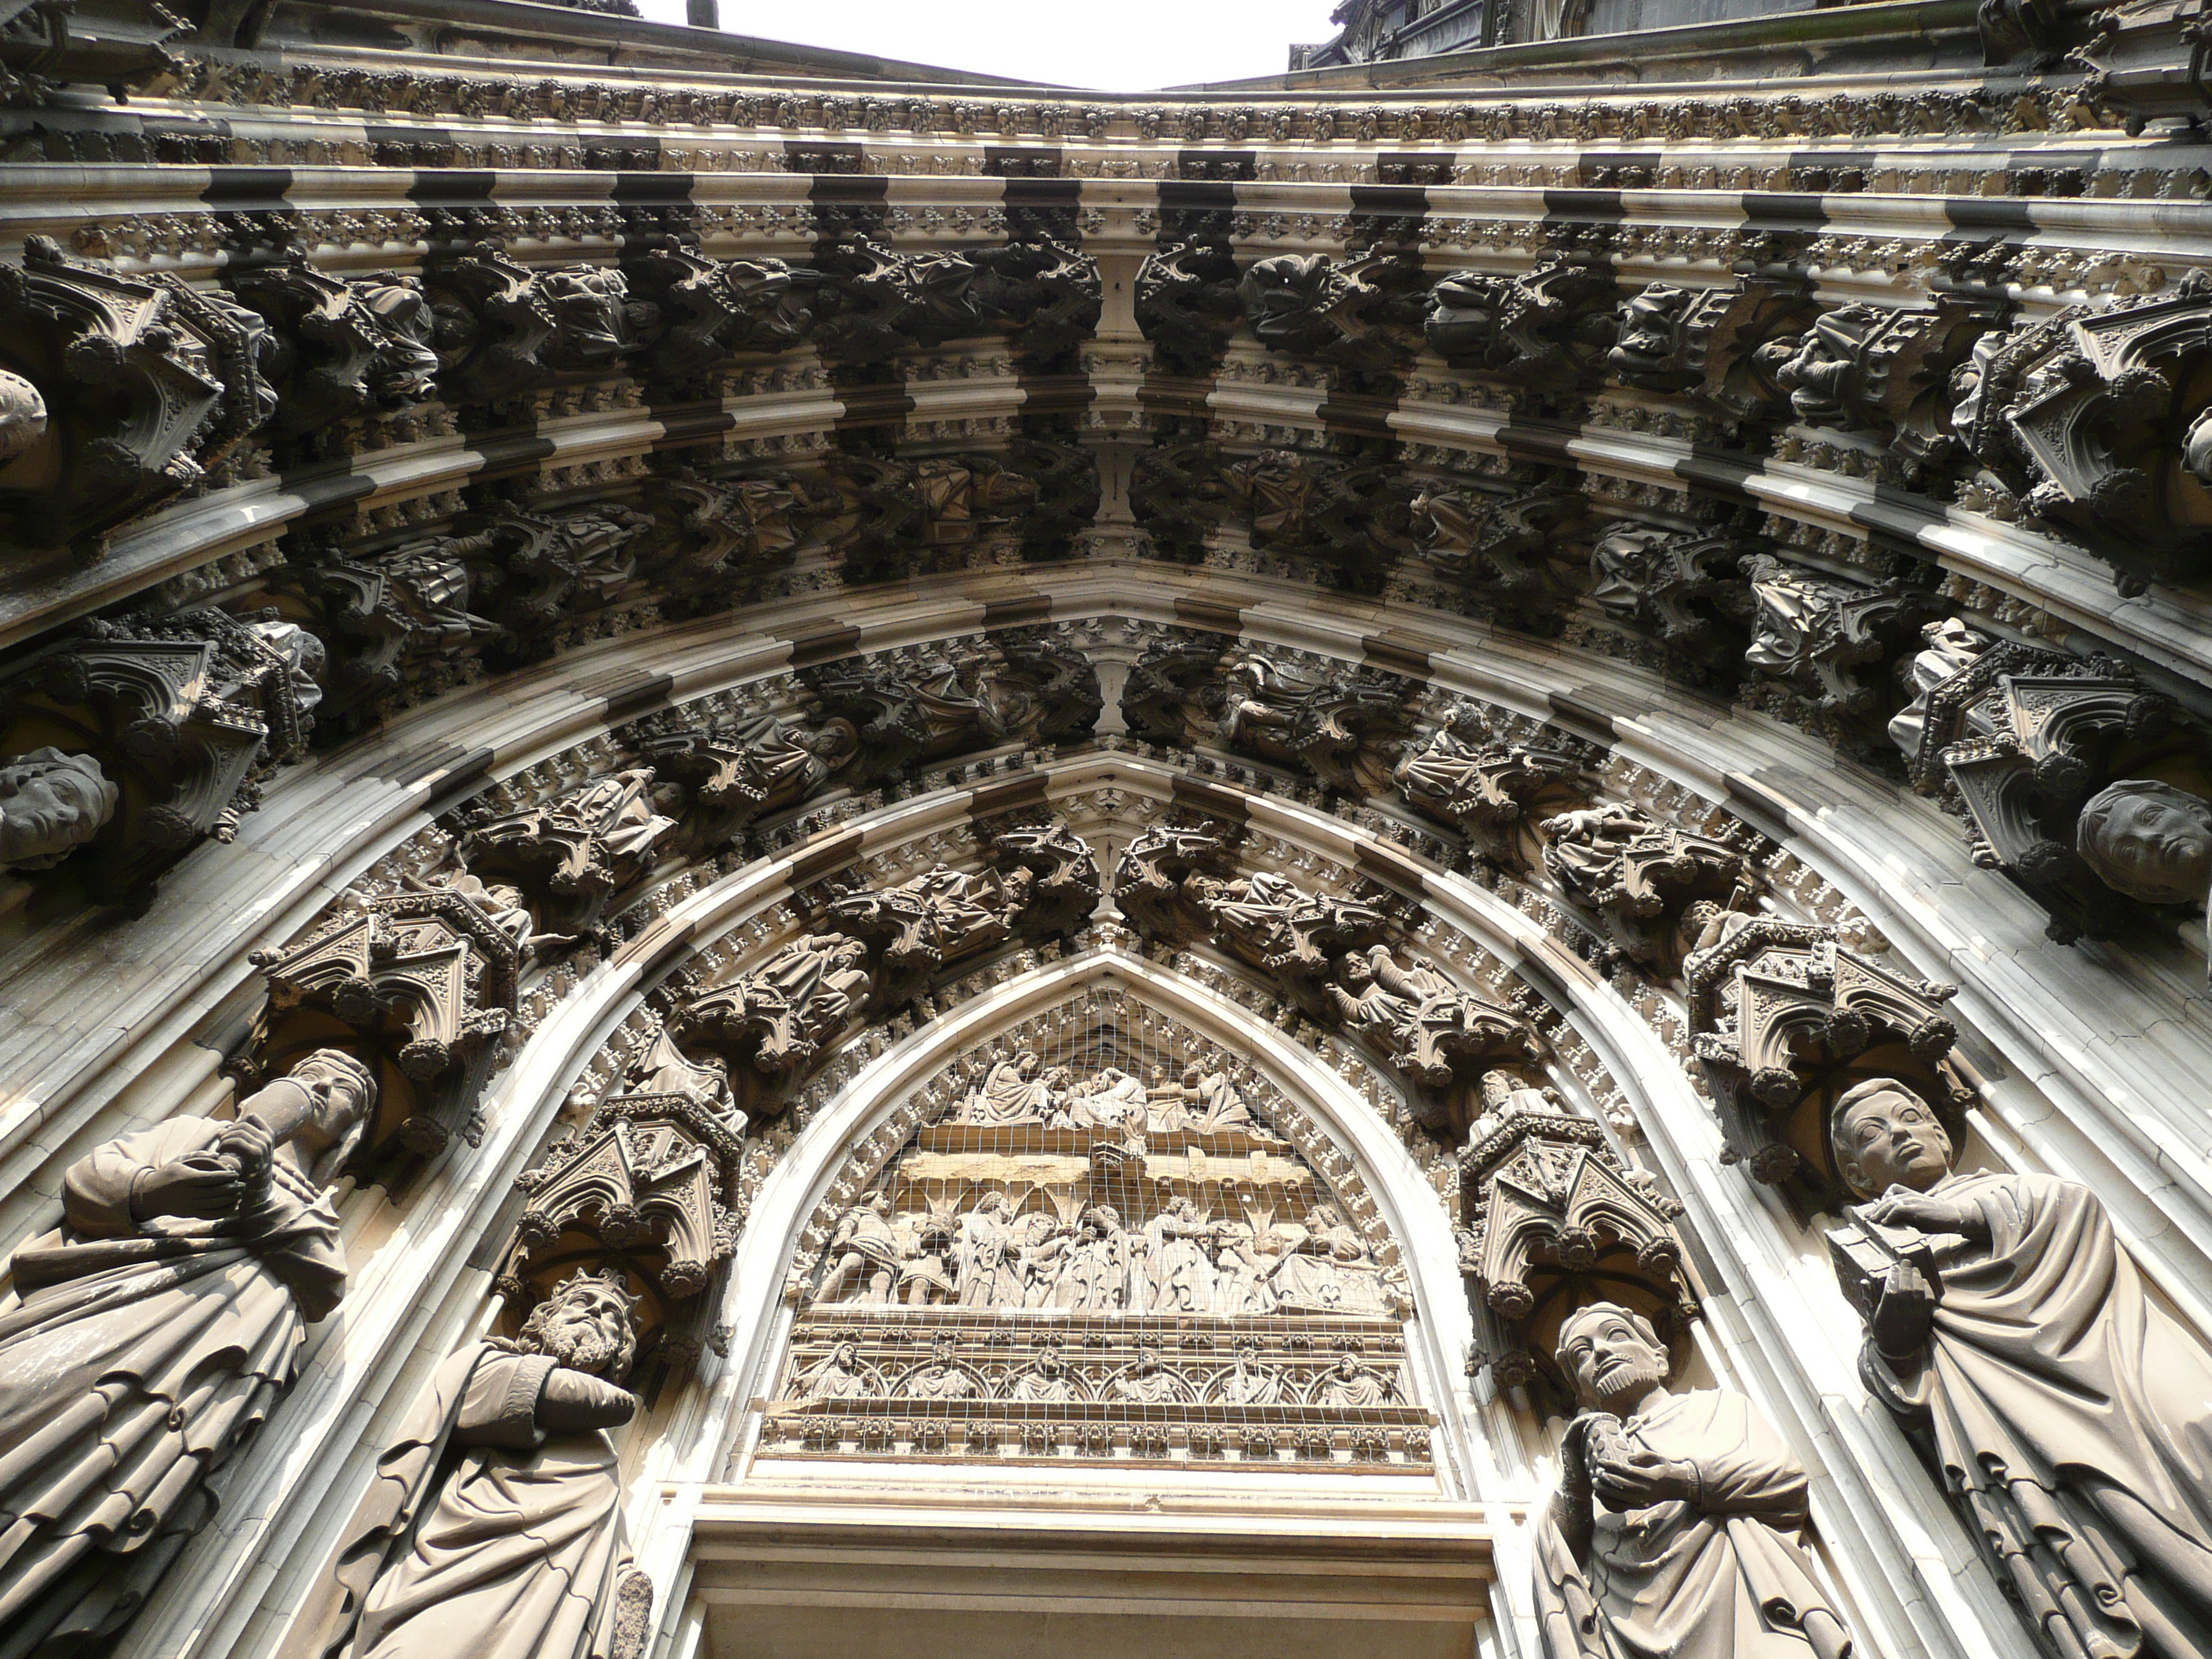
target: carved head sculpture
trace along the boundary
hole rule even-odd
[[[22,870],[44,870],[57,865],[78,846],[91,841],[115,813],[120,793],[94,757],[46,747],[33,750],[0,767],[0,866]]]
[[[1875,1078],[1858,1084],[1838,1098],[1832,1109],[1830,1129],[1831,1151],[1837,1174],[1849,1189],[1861,1199],[1874,1197],[1898,1185],[1918,1192],[1931,1188],[1948,1175],[1953,1152],[1951,1140],[1934,1110],[1918,1096],[1893,1079]]]
[[[2076,824],[2076,848],[2093,871],[2108,887],[2151,904],[2203,904],[2212,884],[2212,803],[2161,781],[2136,779],[2117,781],[2094,795],[2082,808]]]
[[[2183,465],[2186,471],[2202,482],[2212,485],[2212,409],[2208,409],[2196,416],[2185,437],[2183,450]]]
[[[948,1335],[941,1335],[933,1341],[932,1351],[932,1366],[938,1370],[950,1369],[955,1362],[957,1352],[957,1344],[955,1339]]]
[[[524,1351],[546,1355],[564,1367],[597,1376],[618,1385],[626,1376],[635,1356],[637,1331],[635,1315],[636,1303],[618,1268],[603,1274],[581,1269],[556,1286],[547,1299],[533,1309],[522,1328],[517,1346]]]
[[[1003,1219],[1011,1215],[1012,1206],[1007,1195],[1003,1192],[994,1190],[984,1194],[975,1206],[975,1213]]]
[[[1039,1352],[1036,1364],[1040,1375],[1048,1379],[1056,1379],[1065,1371],[1065,1361],[1062,1349],[1057,1342],[1045,1344]]]
[[[849,1340],[836,1344],[831,1357],[833,1369],[842,1372],[853,1372],[857,1370],[859,1364],[859,1351],[856,1344]]]
[[[1355,953],[1345,955],[1339,965],[1340,975],[1348,987],[1357,993],[1372,981],[1374,975],[1373,964],[1364,957]]]
[[[1620,1304],[1601,1302],[1583,1307],[1568,1316],[1560,1328],[1555,1358],[1574,1385],[1579,1400],[1587,1407],[1618,1413],[1631,1411],[1668,1380],[1671,1369],[1668,1354],[1649,1320]]]
[[[327,1048],[314,1051],[293,1066],[289,1078],[309,1089],[312,1102],[302,1116],[283,1124],[269,1123],[273,1138],[293,1144],[301,1155],[311,1178],[319,1183],[334,1179],[359,1145],[374,1107],[378,1091],[374,1075],[363,1062],[341,1050]]]
[[[1257,1341],[1249,1338],[1238,1340],[1235,1349],[1236,1364],[1241,1370],[1256,1368],[1260,1360],[1261,1348]]]
[[[1137,1347],[1137,1356],[1133,1369],[1139,1376],[1149,1376],[1158,1372],[1162,1368],[1162,1349],[1158,1340],[1140,1340]]]
[[[33,447],[46,433],[49,414],[40,391],[32,381],[13,374],[0,370],[0,465]]]

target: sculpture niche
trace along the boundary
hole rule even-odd
[[[64,1174],[62,1226],[19,1248],[12,1261],[18,1304],[0,1316],[0,1510],[11,1523],[0,1536],[0,1628],[11,1651],[63,1656],[101,1642],[125,1622],[216,1505],[206,1481],[250,1441],[293,1379],[306,1323],[328,1316],[344,1294],[346,1262],[325,1188],[358,1140],[375,1097],[367,1068],[337,1050],[319,1051],[243,1103],[233,1120],[179,1116],[100,1146]]]
[[[1952,1143],[1935,1111],[1894,1081],[1875,1078],[1841,1096],[1831,1118],[1834,1161],[1844,1182],[1863,1201],[1828,1240],[1844,1290],[1868,1325],[1860,1370],[1868,1386],[1932,1451],[1942,1483],[2050,1655],[2121,1654],[2206,1659],[2212,1649],[2212,1351],[2148,1294],[2102,1204],[2087,1187],[2049,1175],[1954,1172]]]
[[[620,1274],[579,1271],[531,1313],[517,1339],[479,1340],[449,1358],[379,1464],[376,1480],[349,1529],[332,1575],[337,1624],[325,1659],[637,1659],[647,1638],[652,1581],[631,1566],[623,1536],[617,1453],[605,1431],[629,1422],[639,1401],[623,1388],[636,1342],[632,1300]]]
[[[1715,1390],[1669,1391],[1669,1358],[1650,1323],[1627,1309],[1603,1301],[1579,1310],[1562,1325],[1557,1358],[1574,1382],[1583,1410],[1570,1425],[1562,1450],[1562,1487],[1539,1532],[1534,1590],[1549,1659],[1619,1659],[1626,1655],[1666,1654],[1683,1659],[1848,1659],[1854,1648],[1846,1628],[1813,1575],[1802,1534],[1808,1516],[1808,1477],[1794,1454],[1741,1395]]]

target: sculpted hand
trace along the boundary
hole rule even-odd
[[[1699,1485],[1694,1464],[1665,1458],[1644,1448],[1602,1454],[1591,1463],[1592,1486],[1607,1507],[1620,1511],[1640,1508],[1671,1500],[1696,1501]]]
[[[631,1419],[639,1404],[636,1396],[599,1377],[562,1366],[549,1374],[539,1395],[536,1413],[538,1426],[550,1432],[570,1432],[617,1426]]]
[[[1909,1358],[1924,1347],[1933,1326],[1934,1314],[1941,1297],[1921,1271],[1906,1262],[1891,1267],[1869,1328],[1879,1352],[1887,1358]]]
[[[271,1164],[275,1144],[266,1127],[252,1118],[243,1118],[225,1126],[217,1139],[214,1151],[236,1160],[242,1182],[249,1188],[267,1174]]]
[[[1953,1200],[1894,1186],[1883,1194],[1860,1207],[1860,1212],[1878,1224],[1913,1228],[1929,1233],[1951,1232],[1971,1237],[1986,1237],[1987,1228],[1980,1212],[1975,1206]]]
[[[133,1220],[143,1221],[161,1215],[200,1219],[220,1219],[234,1212],[246,1185],[237,1159],[213,1151],[200,1151],[146,1171],[133,1180],[129,1205]]]

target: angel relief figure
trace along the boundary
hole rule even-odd
[[[1338,968],[1344,984],[1324,988],[1332,1006],[1347,1024],[1377,1041],[1399,1068],[1424,1086],[1443,1090],[1453,1082],[1455,1060],[1467,1064],[1526,1053],[1530,1040],[1523,1023],[1503,1010],[1489,1006],[1460,989],[1434,969],[1420,964],[1404,969],[1397,964],[1387,945],[1377,945],[1365,954],[1346,955]]]

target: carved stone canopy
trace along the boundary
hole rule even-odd
[[[1698,1316],[1697,1299],[1683,1272],[1683,1249],[1674,1225],[1681,1206],[1662,1194],[1650,1176],[1628,1169],[1608,1146],[1599,1125],[1561,1111],[1547,1095],[1504,1073],[1491,1073],[1484,1090],[1490,1109],[1477,1123],[1460,1158],[1467,1222],[1461,1262],[1479,1301],[1478,1340],[1470,1364],[1488,1364],[1499,1387],[1519,1386],[1550,1371],[1559,1323],[1575,1308],[1599,1299],[1629,1304],[1667,1330]]]
[[[490,889],[465,876],[444,886],[365,899],[288,950],[257,951],[252,959],[268,981],[270,1003],[254,1048],[257,1069],[274,1076],[287,1055],[302,1046],[337,1046],[368,1060],[380,1077],[380,1114],[363,1145],[363,1157],[373,1160],[395,1144],[420,1157],[441,1154],[455,1133],[475,1139],[474,1109],[517,1007],[517,981],[531,938],[530,917],[511,890]]]
[[[58,548],[88,538],[176,496],[199,480],[275,410],[277,394],[264,377],[271,340],[259,316],[220,294],[197,292],[173,276],[131,276],[69,257],[48,237],[28,238],[21,266],[0,266],[0,369],[34,389],[43,416],[38,431],[9,440],[18,456],[0,480],[0,539],[16,550]]]
[[[1668,958],[1678,943],[1677,931],[1685,910],[1700,899],[1727,899],[1745,879],[1747,866],[1743,853],[1733,846],[1662,823],[1632,805],[1613,803],[1559,815],[1542,824],[1544,868],[1569,896],[1600,912],[1623,950],[1640,961],[1656,963]]]
[[[1973,1089],[1952,1053],[1957,1030],[1944,1009],[1954,988],[1899,973],[1844,944],[1834,927],[1717,909],[1709,915],[1701,945],[1683,964],[1683,981],[1692,1048],[1705,1073],[1732,1152],[1756,1179],[1774,1184],[1797,1179],[1817,1201],[1838,1192],[1829,1162],[1826,1112],[1827,1102],[1866,1075],[1892,1075],[1911,1079],[1923,1097],[1958,1111],[1973,1099]]]
[[[302,755],[321,693],[313,674],[321,665],[320,646],[311,635],[267,614],[247,622],[216,611],[190,611],[158,619],[92,620],[28,660],[9,686],[0,724],[0,757],[52,748],[93,757],[119,793],[115,810],[70,866],[82,871],[95,897],[110,902],[143,897],[154,878],[205,836],[227,841],[258,800],[260,782],[275,765]]]
[[[700,1322],[712,1316],[712,1299],[705,1295],[734,1246],[743,1212],[738,1188],[743,1162],[742,1121],[691,1093],[629,1093],[604,1103],[578,1131],[553,1143],[516,1182],[527,1199],[495,1284],[517,1315],[526,1311],[549,1282],[577,1268],[617,1267],[652,1293],[641,1325],[641,1355],[680,1363],[696,1356],[705,1334]]]

